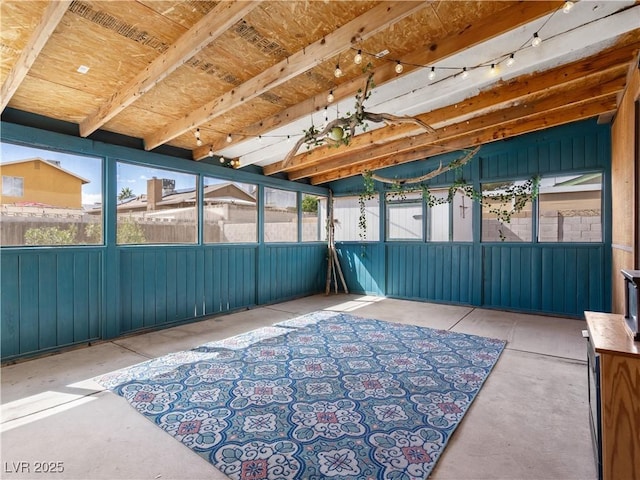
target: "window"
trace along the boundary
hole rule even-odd
[[[273,188],[265,187],[264,192],[265,199],[264,204],[264,242],[297,242],[298,238],[298,216],[297,193],[292,191],[287,191]]]
[[[338,197],[334,198],[333,212],[335,229],[335,241],[378,241],[380,238],[379,200],[377,196],[364,202],[364,218],[366,229],[360,228],[360,216],[361,212],[358,196],[350,196],[346,197]]]
[[[452,204],[452,225],[453,229],[452,234],[453,241],[458,242],[469,242],[473,241],[473,201],[462,192],[459,189],[454,196]]]
[[[443,202],[429,207],[428,214],[429,216],[428,241],[449,241],[450,219],[450,204],[447,202]],[[448,194],[448,189],[443,189],[441,190],[433,190],[430,192],[435,201],[447,199]]]
[[[102,244],[102,159],[11,144],[2,142],[0,146],[1,154],[0,170],[2,177],[2,188],[0,221],[2,225],[0,236],[0,244],[4,246],[48,246]]]
[[[527,181],[521,181],[507,181],[483,184],[482,189],[483,200],[482,215],[482,241],[505,241],[516,242],[532,240],[532,205],[529,201],[519,212],[513,212],[516,200],[504,200],[504,196],[515,188],[524,187]],[[509,223],[499,219],[497,213],[499,211],[509,212]]]
[[[423,203],[421,193],[406,193],[402,199],[395,198],[394,194],[387,194],[386,213],[387,226],[386,231],[387,240],[423,240]]]
[[[23,185],[24,181],[23,177],[17,177],[2,175],[2,195],[12,197],[23,197],[24,195]]]
[[[204,176],[204,243],[238,243],[257,242],[257,204],[256,200],[257,190],[257,185],[226,181]]]
[[[195,243],[197,239],[197,184],[195,175],[175,172],[169,170],[139,166],[118,162],[117,167],[117,244],[158,244]]]
[[[308,194],[303,194],[302,199],[302,241],[307,242],[320,241],[326,239],[326,197]]]
[[[538,198],[539,204],[538,241],[543,242],[602,242],[602,218],[601,211],[602,173],[587,173],[541,178]]]

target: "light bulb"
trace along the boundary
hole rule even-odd
[[[498,74],[498,70],[495,63],[493,63],[491,64],[490,73],[493,77],[494,76]]]
[[[229,133],[226,138],[226,142],[229,143],[233,142],[232,141],[232,137],[230,133]]]
[[[202,146],[202,140],[199,138],[197,138],[196,143],[198,147]]]
[[[287,140],[286,140],[288,144],[290,141],[290,135],[287,135]]]
[[[533,48],[538,47],[541,43],[542,41],[537,32],[535,33],[534,33],[532,42],[531,44]]]
[[[569,13],[572,9],[574,5],[574,2],[570,0],[566,0],[562,9],[564,13]]]
[[[334,100],[333,90],[330,90],[329,94],[327,96],[327,103],[332,103]]]
[[[211,147],[208,153],[208,156],[211,157],[213,157],[214,154],[212,149]]]
[[[436,78],[436,74],[435,67],[431,67],[431,70],[428,75],[429,80],[434,80]]]
[[[469,75],[466,67],[463,67],[463,72],[462,70],[461,77],[462,79],[466,79],[468,76]]]
[[[225,161],[225,159],[222,155],[219,160],[222,165]]]
[[[262,143],[262,136],[260,135],[259,134],[258,139],[259,143]]]
[[[340,68],[339,64],[336,64],[336,67],[334,72],[334,76],[337,78],[341,77],[343,74],[342,70]]]
[[[403,65],[398,61],[395,67],[395,71],[397,74],[401,74],[403,71]]]
[[[359,49],[357,53],[354,57],[354,63],[358,65],[360,65],[362,62],[362,51],[360,50]]]
[[[512,66],[515,62],[515,58],[514,53],[512,53],[507,60],[506,63],[507,66]]]

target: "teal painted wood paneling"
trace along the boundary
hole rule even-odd
[[[303,243],[301,244],[265,245],[260,253],[261,258],[257,281],[261,303],[270,303],[299,296],[323,291],[324,287],[326,263],[326,245],[321,243]]]
[[[391,243],[386,245],[387,253],[387,263],[385,267],[387,276],[387,286],[386,295],[393,297],[453,303],[471,304],[472,280],[470,273],[472,266],[472,244],[435,244],[413,243]]]
[[[484,247],[483,261],[485,274],[483,278],[484,305],[492,307],[575,316],[581,316],[585,310],[603,311],[606,307],[604,300],[606,296],[605,287],[602,280],[604,260],[603,255],[604,249],[603,245],[547,245],[525,246],[510,244],[502,246],[493,245]]]
[[[112,338],[127,332],[165,326],[227,311],[324,291],[326,266],[326,245],[319,243],[229,245],[115,246],[115,207],[107,201],[105,208],[107,246],[80,248],[2,248],[0,287],[1,341],[3,360],[98,338]],[[610,235],[608,175],[610,159],[609,127],[590,120],[483,146],[477,159],[464,167],[461,175],[478,187],[481,182],[542,174],[602,169],[605,175],[605,227],[602,244],[483,244],[479,242],[479,209],[474,210],[474,244],[350,242],[337,245],[346,280],[352,292],[362,293],[581,316],[584,309],[607,310],[610,305]],[[26,128],[2,124],[2,140],[23,141],[73,152],[105,157],[105,191],[110,199],[117,194],[115,159],[257,184],[261,192],[265,185],[326,195],[325,189],[179,159]],[[385,169],[381,174],[392,177],[418,176],[461,155],[457,151],[439,157]],[[336,194],[358,193],[362,188],[362,178],[356,177],[330,184]],[[454,181],[458,172],[449,172],[432,180],[432,186],[445,186]]]
[[[384,261],[385,255],[383,243],[366,243],[368,244],[345,243],[340,243],[336,246],[338,253],[342,270],[348,287],[351,292],[378,295],[385,295],[384,281],[385,273],[385,266]]]
[[[2,357],[12,357],[20,354],[20,304],[17,300],[20,295],[20,289],[18,280],[20,268],[19,263],[20,259],[18,255],[9,255],[3,254],[0,263],[0,312],[2,331],[0,336],[1,340]]]
[[[120,296],[122,308],[121,313],[121,332],[140,330],[192,319],[256,304],[255,295],[255,246],[203,247],[125,247],[121,249],[120,259],[121,285]]]
[[[98,249],[85,248],[73,249],[47,249],[3,250],[1,265],[1,285],[0,300],[1,304],[2,354],[3,360],[97,339],[100,335],[100,312],[102,307],[100,295],[102,276],[102,252]]]

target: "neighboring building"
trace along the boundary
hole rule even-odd
[[[160,179],[155,178],[147,180],[147,193],[121,202],[117,206],[118,213],[135,213],[174,209],[191,208],[196,205],[196,193],[195,189],[179,191],[167,186],[172,184],[166,179]],[[243,190],[233,183],[229,182],[204,187],[205,207],[218,204],[235,204],[255,206],[256,201],[255,197]]]
[[[89,181],[60,167],[56,162],[38,158],[31,158],[0,164],[0,171],[2,179],[0,205],[37,205],[51,207],[82,209],[82,185],[89,183]]]

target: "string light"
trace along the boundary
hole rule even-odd
[[[533,39],[531,44],[534,48],[539,46],[540,45],[542,41],[537,32],[536,31],[533,35]]]
[[[513,53],[512,52],[506,62],[507,67],[508,66],[512,66],[515,62],[515,54]]]
[[[564,4],[562,9],[564,13],[569,13],[572,9],[574,6],[574,2],[570,0],[566,0]]]
[[[522,50],[528,44],[526,43],[508,55],[505,59],[493,60],[490,64],[486,63],[471,67],[471,69],[490,67],[489,75],[495,76],[499,74],[500,65],[503,61],[508,68],[516,63],[515,54]],[[431,82],[437,78],[436,66],[419,65],[408,64],[417,67],[429,68],[428,78]],[[565,13],[569,13],[573,8],[576,2],[569,0],[565,0],[562,6],[557,8],[554,13],[561,9]],[[542,41],[538,32],[534,33],[531,42],[531,47],[537,47],[541,45]],[[353,59],[355,64],[360,65],[363,60],[363,51],[359,48]],[[404,66],[400,60],[388,60],[396,63],[394,69],[397,74],[404,72]],[[334,75],[337,79],[344,75],[338,60],[335,66]],[[459,74],[462,79],[468,78],[469,74],[469,69],[465,66]],[[335,101],[333,90],[332,88],[326,97],[327,103],[331,103]],[[198,146],[202,145],[199,127],[195,132],[196,142]],[[324,106],[324,119],[325,125],[329,122],[328,106]],[[451,67],[437,67],[438,69],[449,70],[458,70],[461,68],[453,66]],[[227,144],[232,142],[232,134],[228,133],[226,137]],[[214,153],[211,146],[208,153],[208,157],[213,157]],[[230,166],[239,165],[239,160],[235,162],[231,159]],[[257,135],[258,141],[262,143],[263,135]],[[267,137],[284,137],[284,135],[267,135]],[[289,143],[291,136],[286,134],[286,142]],[[366,55],[376,56],[378,59],[380,56],[365,52]],[[225,163],[226,161],[224,157],[220,157],[220,162]],[[219,134],[225,134],[218,131]],[[542,26],[546,25],[547,21]]]
[[[327,96],[327,103],[332,103],[334,100],[333,90],[330,90],[329,94]]]

